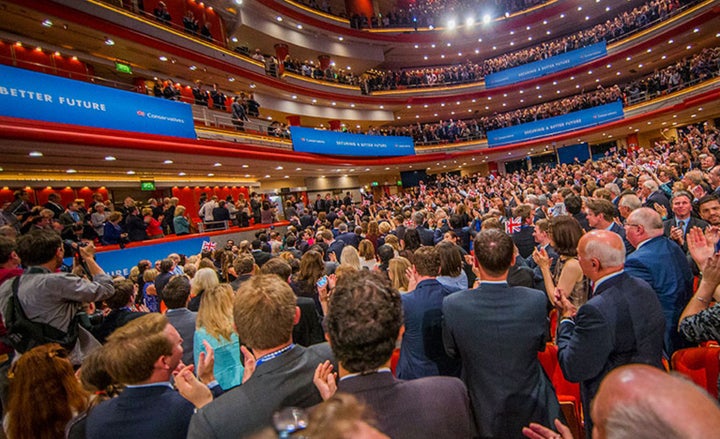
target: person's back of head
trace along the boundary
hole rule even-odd
[[[415,269],[419,275],[424,276],[435,277],[439,275],[440,271],[440,255],[436,247],[425,246],[419,248],[415,251],[413,260]]]
[[[151,313],[135,319],[114,331],[108,338],[104,347],[108,372],[119,383],[132,385],[144,382],[150,379],[153,374],[156,363],[160,357],[172,355],[173,347],[166,333],[166,329],[169,325],[166,316],[156,313]]]
[[[259,239],[256,239],[251,242],[252,250],[260,250],[262,246],[262,241]]]
[[[9,238],[4,236],[0,236],[0,265],[8,263],[13,255],[16,251],[17,246],[15,240]]]
[[[252,349],[266,350],[281,346],[291,340],[293,327],[299,316],[296,306],[296,297],[288,283],[280,279],[275,275],[259,275],[253,277],[241,285],[235,297],[233,307],[233,316],[239,338]]]
[[[279,258],[273,258],[269,260],[262,266],[260,270],[260,274],[267,275],[276,275],[282,280],[287,282],[292,274],[292,268],[290,264],[282,258],[278,257]]]
[[[62,240],[59,234],[53,231],[41,230],[32,230],[32,231],[17,238],[17,253],[25,266],[36,266],[48,263],[57,257],[58,251],[62,246]]]
[[[173,260],[168,258],[161,260],[160,267],[160,272],[163,273],[168,273],[173,270],[175,264]]]
[[[564,203],[567,210],[570,215],[575,215],[581,212],[582,208],[582,199],[575,195],[569,195],[564,199]]]
[[[336,358],[348,372],[357,373],[374,371],[386,364],[392,355],[402,323],[402,307],[400,294],[390,286],[389,281],[379,273],[362,270],[354,273],[348,273],[339,279],[330,301],[327,318],[327,331],[331,346]]]
[[[380,264],[387,265],[390,259],[394,258],[394,250],[392,246],[385,244],[382,245],[377,248],[377,254],[380,260]]]
[[[131,280],[127,279],[122,279],[113,281],[114,287],[114,294],[105,300],[106,305],[110,308],[114,310],[127,306],[134,296],[135,294],[135,286]]]
[[[162,294],[164,302],[168,309],[176,309],[186,307],[190,293],[190,281],[186,276],[178,275],[171,278],[163,290]]]
[[[513,263],[514,255],[514,245],[511,237],[502,231],[494,229],[484,230],[477,234],[474,243],[475,258],[482,269],[488,274],[492,276],[500,276],[506,273]]]
[[[233,262],[233,266],[238,276],[243,275],[249,274],[253,272],[255,261],[251,254],[246,253],[242,253],[235,258]]]

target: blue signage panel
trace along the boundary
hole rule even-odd
[[[399,136],[385,136],[353,134],[331,131],[326,131],[294,126],[290,128],[294,151],[324,154],[358,156],[402,156],[415,154],[413,137]]]
[[[572,164],[576,162],[584,163],[586,161],[590,158],[590,151],[588,143],[581,143],[579,144],[571,145],[563,147],[557,148],[559,163],[564,164]]]
[[[195,139],[196,135],[194,127],[191,106],[188,104],[111,88],[26,70],[0,65],[0,115],[19,118],[102,128]]]
[[[486,88],[492,88],[521,82],[532,79],[580,65],[588,61],[602,57],[607,54],[606,43],[603,41],[598,43],[548,58],[490,74],[485,77],[485,82]]]
[[[203,241],[210,241],[210,237],[191,238],[152,245],[146,245],[102,252],[97,252],[95,258],[99,266],[108,274],[112,276],[119,275],[128,276],[132,267],[136,265],[140,260],[147,259],[153,263],[157,260],[165,259],[169,254],[174,253],[188,255],[195,255],[201,252]],[[67,258],[63,261],[68,265],[72,266],[72,258]]]
[[[624,118],[623,106],[620,100],[611,103],[550,118],[490,131],[487,131],[488,143],[491,147],[554,135],[593,126]]]

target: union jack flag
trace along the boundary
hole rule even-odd
[[[214,251],[216,247],[216,243],[211,241],[203,241],[202,246],[202,251],[205,252],[209,252]]]
[[[508,218],[505,223],[505,229],[506,233],[511,235],[512,234],[520,231],[521,229],[522,224],[522,220],[519,216],[514,218]]]

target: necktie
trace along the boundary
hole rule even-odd
[[[677,223],[677,227],[684,230],[684,226],[685,224],[684,220],[679,220]]]

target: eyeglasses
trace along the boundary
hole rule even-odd
[[[635,224],[627,223],[623,226],[626,228],[631,227],[640,227],[640,225],[639,224]]]

